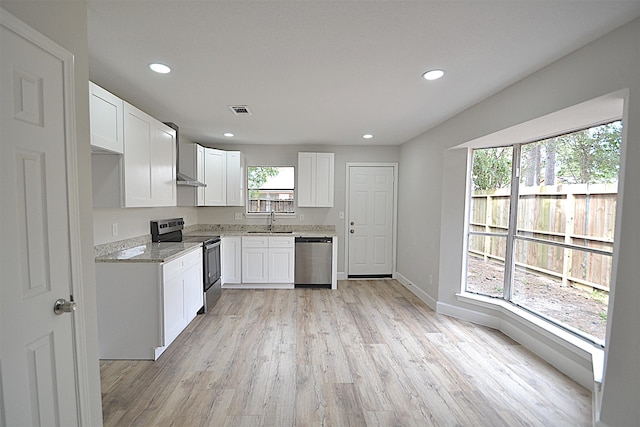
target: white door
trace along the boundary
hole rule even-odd
[[[58,298],[71,299],[72,272],[77,272],[76,260],[71,259],[70,216],[68,200],[66,158],[66,132],[75,132],[66,128],[64,83],[69,81],[65,73],[71,61],[71,55],[60,53],[62,49],[13,18],[4,14],[0,31],[0,87],[1,91],[0,146],[0,227],[2,251],[0,267],[0,403],[0,424],[11,426],[55,425],[62,426],[78,425],[79,414],[74,355],[73,313],[54,314],[54,303]],[[57,54],[50,53],[53,45]]]
[[[394,166],[349,166],[348,245],[348,277],[369,276],[391,276],[393,267],[393,223],[394,201]]]

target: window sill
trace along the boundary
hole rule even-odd
[[[568,350],[580,356],[590,355],[593,373],[593,378],[596,383],[602,383],[604,364],[604,350],[599,346],[575,335],[549,322],[511,304],[505,301],[471,293],[462,292],[455,295],[457,299],[462,302],[498,311],[510,320],[523,324],[541,334],[541,335]]]

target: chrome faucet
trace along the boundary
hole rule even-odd
[[[270,213],[268,221],[268,226],[269,232],[272,232],[273,223],[275,222],[275,213],[274,211],[270,211]]]

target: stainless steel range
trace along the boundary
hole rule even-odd
[[[203,281],[204,305],[199,313],[207,313],[209,310],[221,296],[221,277],[220,248],[221,240],[220,236],[207,234],[183,236],[184,221],[183,218],[172,218],[174,219],[156,220],[150,223],[152,239],[153,242],[191,242],[202,243],[203,251]]]

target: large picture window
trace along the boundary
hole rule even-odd
[[[504,147],[473,150],[472,185],[469,222],[466,291],[506,300],[574,333],[602,345],[605,338],[614,238],[622,124],[618,121],[540,141]]]
[[[247,179],[248,183],[247,188],[248,193],[247,202],[247,213],[252,214],[273,213],[282,214],[294,214],[295,199],[294,198],[295,191],[294,186],[294,167],[256,166],[250,166],[247,170]]]

